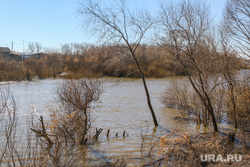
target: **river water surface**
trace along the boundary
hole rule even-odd
[[[155,128],[151,116],[151,114],[147,106],[145,93],[142,83],[140,79],[129,79],[107,78],[102,79],[104,89],[97,107],[92,111],[91,115],[94,120],[93,126],[93,132],[97,126],[97,128],[104,128],[99,138],[99,142],[94,147],[97,149],[105,151],[108,155],[127,154],[140,154],[143,147],[147,147],[151,144],[154,137],[164,135],[167,131],[178,130],[186,131],[191,133],[196,132],[212,131],[212,127],[204,128],[198,128],[194,122],[184,122],[172,119],[179,114],[175,109],[167,108],[161,103],[160,97],[169,84],[173,79],[185,81],[185,78],[147,79],[147,82],[151,97],[153,107],[157,116],[158,122],[161,127]],[[48,119],[51,111],[60,108],[56,100],[55,89],[58,85],[61,79],[47,79],[45,80],[39,80],[31,82],[20,82],[10,84],[10,88],[16,99],[18,110],[18,116],[21,126],[29,128],[28,125],[29,116],[33,114],[35,119],[41,115]],[[106,134],[108,129],[110,129],[110,137],[107,139]],[[129,135],[123,138],[122,134],[125,130]],[[115,136],[117,132],[119,136]]]

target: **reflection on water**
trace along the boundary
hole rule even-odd
[[[146,102],[146,98],[142,83],[140,79],[129,79],[105,78],[103,79],[104,87],[104,91],[100,98],[100,102],[96,108],[92,112],[92,118],[95,120],[93,124],[93,131],[96,127],[104,129],[99,138],[100,141],[95,146],[96,149],[100,149],[111,155],[116,154],[123,154],[134,153],[138,154],[144,149],[140,146],[146,147],[150,145],[155,136],[159,136],[163,135],[168,131],[175,130],[175,129],[192,132],[212,130],[212,127],[206,128],[202,127],[197,127],[196,124],[189,122],[184,123],[181,121],[173,119],[178,113],[175,109],[165,108],[164,106],[160,101],[161,94],[167,87],[173,78],[157,79],[148,79],[147,81],[152,100],[152,104],[161,127],[155,128]],[[58,107],[54,93],[57,85],[60,79],[53,80],[51,79],[29,82],[12,83],[10,87],[16,99],[18,107],[18,116],[21,124],[27,126],[27,120],[32,113],[36,116],[43,115],[45,119],[49,117],[51,110],[56,110]],[[122,135],[123,131],[127,132],[129,136],[124,139]],[[107,129],[110,129],[110,138],[106,138]],[[180,80],[184,78],[176,78]],[[118,137],[116,137],[116,133],[118,133]]]

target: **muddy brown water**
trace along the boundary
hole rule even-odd
[[[101,150],[110,155],[139,154],[143,151],[148,151],[148,149],[155,137],[161,136],[167,133],[167,131],[178,130],[185,131],[191,133],[212,131],[212,127],[205,128],[202,126],[198,126],[193,122],[184,122],[172,118],[180,114],[175,109],[167,108],[161,103],[160,98],[162,94],[172,80],[177,80],[185,82],[185,78],[181,77],[179,78],[147,79],[148,88],[151,96],[152,104],[156,114],[160,127],[154,127],[150,112],[147,106],[145,93],[140,79],[102,78],[104,90],[100,98],[100,102],[96,106],[91,113],[91,115],[94,120],[92,132],[94,133],[96,127],[104,129],[99,138],[98,142],[94,146],[95,149]],[[28,82],[11,83],[10,87],[15,97],[18,109],[19,127],[25,128],[29,128],[28,122],[31,114],[36,119],[41,115],[47,120],[52,111],[60,108],[56,100],[55,89],[58,85],[61,79],[47,79]],[[220,128],[230,128],[231,126],[227,124],[221,124]],[[105,137],[108,129],[110,130],[109,138]],[[122,134],[125,130],[127,134],[125,139]]]

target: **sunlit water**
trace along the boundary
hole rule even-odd
[[[155,128],[146,102],[146,98],[143,86],[140,79],[129,79],[107,78],[102,79],[104,90],[100,98],[100,101],[93,111],[91,115],[94,120],[92,132],[94,133],[95,128],[103,128],[103,132],[101,134],[97,143],[93,148],[105,151],[107,155],[128,154],[140,154],[142,146],[149,146],[155,136],[159,136],[164,135],[167,131],[178,130],[185,131],[191,133],[199,131],[202,132],[212,130],[212,127],[205,128],[201,127],[197,127],[195,123],[191,122],[187,123],[172,118],[180,114],[175,109],[167,108],[161,103],[160,98],[165,89],[168,87],[170,82],[174,78],[156,79],[147,79],[148,88],[150,92],[153,107],[155,111],[159,124],[162,128]],[[23,82],[11,83],[10,86],[12,93],[14,94],[18,109],[18,118],[20,123],[19,127],[29,128],[30,115],[34,115],[35,121],[40,115],[44,116],[45,120],[48,120],[51,111],[59,108],[56,98],[55,89],[58,85],[61,79],[47,79],[45,80],[39,80],[31,82]],[[122,134],[125,130],[129,135],[123,138]],[[110,133],[109,138],[105,137],[108,129],[110,129]],[[184,81],[184,78],[175,78],[175,79]],[[229,125],[221,125],[221,129],[226,127]],[[142,136],[145,136],[145,141],[142,141]],[[116,133],[118,133],[118,137],[116,137]]]

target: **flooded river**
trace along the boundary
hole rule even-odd
[[[91,114],[94,121],[92,126],[94,131],[96,127],[104,129],[99,138],[99,142],[94,147],[97,149],[105,151],[108,155],[127,154],[140,154],[142,147],[142,142],[144,147],[150,144],[154,137],[164,135],[168,129],[169,131],[177,129],[184,131],[192,132],[212,130],[212,127],[208,127],[208,129],[198,128],[195,123],[184,123],[173,118],[179,114],[175,109],[167,108],[161,103],[160,99],[162,92],[166,89],[173,78],[157,79],[147,79],[148,87],[151,95],[152,103],[154,109],[160,126],[162,127],[155,128],[146,102],[146,98],[142,83],[140,79],[129,79],[107,78],[102,78],[104,91],[100,98],[100,101]],[[45,80],[39,80],[31,82],[22,82],[10,84],[11,90],[15,97],[18,109],[19,126],[28,126],[29,115],[34,115],[35,119],[41,115],[48,119],[52,110],[55,110],[59,108],[54,91],[61,79],[47,79]],[[125,130],[129,135],[123,139],[122,134]],[[106,134],[108,129],[110,129],[110,137],[107,139]],[[184,78],[174,78],[178,80],[184,80]],[[119,136],[115,136],[117,132]]]

